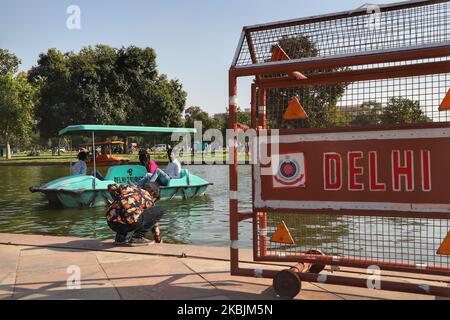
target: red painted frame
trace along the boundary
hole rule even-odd
[[[408,66],[379,68],[346,72],[336,72],[311,76],[306,80],[298,80],[286,78],[272,79],[263,79],[260,75],[288,73],[294,71],[300,71],[404,61],[450,56],[450,44],[420,48],[411,48],[381,52],[357,54],[350,56],[303,60],[296,60],[273,63],[263,63],[246,66],[232,66],[229,71],[229,94],[230,98],[229,111],[229,128],[237,131],[237,77],[255,76],[255,81],[252,85],[251,118],[252,128],[257,130],[266,128],[266,114],[260,112],[259,106],[266,106],[266,90],[271,88],[294,87],[324,83],[349,82],[445,73],[450,72],[450,65],[449,61],[406,65]],[[238,226],[240,221],[253,219],[253,252],[255,261],[267,262],[318,263],[337,266],[367,268],[374,263],[384,270],[423,274],[450,276],[450,268],[422,266],[414,266],[405,264],[341,258],[336,260],[331,257],[310,255],[293,258],[267,255],[266,235],[258,235],[258,228],[267,229],[266,213],[257,211],[253,205],[253,213],[239,213],[237,198],[230,196],[230,269],[232,275],[272,278],[276,277],[277,271],[242,268],[239,267]],[[406,292],[450,297],[450,288],[431,286],[424,288],[416,284],[381,280],[381,286],[383,290]],[[332,20],[342,16],[338,14],[310,20],[296,20],[244,28],[242,41],[246,40],[252,58],[255,64],[254,47],[250,35],[252,31],[268,30],[275,27],[294,25],[323,20]],[[367,284],[366,279],[329,275],[324,278],[319,275],[307,273],[298,273],[299,277],[304,281],[317,282],[366,288]],[[234,163],[229,165],[230,195],[235,195],[238,191],[237,186],[238,172],[237,149],[236,143],[233,148]],[[389,212],[371,213],[355,210],[347,210],[344,215],[394,217],[413,217],[415,216],[404,212]],[[395,5],[385,8],[386,11],[446,2],[442,0],[429,0]],[[430,219],[450,219],[450,214],[425,213],[419,216]],[[290,133],[334,132],[334,130],[291,130]],[[364,130],[382,130],[387,128],[371,127]],[[442,126],[442,124],[426,124],[429,128]],[[318,214],[338,214],[324,210]],[[287,210],[294,214],[305,214],[294,210]],[[255,192],[253,183],[252,197],[254,205]],[[354,15],[366,14],[363,10],[354,13]],[[351,127],[341,131],[352,131]],[[341,17],[348,17],[347,13]],[[260,246],[258,249],[258,237]]]

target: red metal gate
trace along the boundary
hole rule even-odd
[[[259,151],[253,155],[253,212],[240,214],[238,206],[238,161],[237,140],[231,141],[233,155],[230,166],[230,225],[232,274],[274,278],[280,294],[290,296],[296,294],[295,284],[296,278],[307,281],[367,287],[367,280],[319,274],[325,265],[364,268],[375,266],[382,270],[450,276],[450,259],[448,249],[450,226],[450,196],[447,191],[450,178],[450,124],[448,112],[450,108],[450,36],[448,32],[450,15],[450,1],[412,1],[406,3],[364,8],[352,12],[245,27],[230,72],[230,128],[237,131],[237,77],[255,76],[252,88],[252,127],[262,139],[255,140]],[[253,219],[253,245],[255,261],[303,263],[288,273],[239,268],[238,230],[240,221]],[[380,289],[450,296],[450,288],[383,281]],[[260,157],[264,150],[269,161],[262,163]]]

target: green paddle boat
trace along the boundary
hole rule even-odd
[[[109,184],[125,184],[136,183],[147,174],[146,168],[139,165],[120,165],[110,167],[104,179],[100,179],[92,175],[76,175],[64,177],[47,183],[41,186],[36,186],[30,187],[30,191],[34,193],[40,193],[46,197],[51,205],[60,206],[67,208],[92,207],[108,205],[112,200],[108,190]],[[95,143],[95,133],[132,136],[133,135],[139,135],[176,133],[185,134],[195,133],[195,129],[142,127],[118,126],[81,125],[77,126],[70,126],[60,131],[60,135],[75,134],[81,134],[84,132],[91,132],[93,143]],[[183,169],[179,179],[171,179],[167,186],[161,186],[161,200],[165,199],[182,198],[187,199],[204,195],[208,186],[213,184],[205,180],[190,173],[189,170]],[[96,172],[96,165],[94,159],[94,172]]]

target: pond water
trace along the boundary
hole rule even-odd
[[[267,221],[267,233],[273,234],[282,220],[287,224],[296,245],[287,247],[267,241],[267,250],[276,252],[287,251],[294,253],[305,252],[313,248],[319,248],[330,255],[352,257],[358,259],[377,259],[382,258],[387,261],[419,264],[426,263],[430,265],[449,267],[450,256],[436,255],[436,251],[450,229],[450,221],[445,219],[430,220],[425,219],[377,217],[366,217],[311,215],[292,215],[269,213]],[[38,185],[69,174],[69,167],[0,167],[3,189],[0,195],[0,232],[98,238],[114,238],[114,234],[107,225],[105,219],[106,207],[88,209],[50,209],[47,202],[41,195],[29,193],[28,188],[33,185]],[[215,246],[229,246],[228,166],[186,166],[193,173],[213,183],[204,196],[189,200],[160,201],[159,205],[166,209],[166,214],[160,222],[163,242]],[[238,199],[240,212],[251,212],[251,166],[240,166]],[[252,248],[252,228],[251,221],[245,221],[239,226],[240,247]],[[101,168],[102,173],[106,173],[106,168]]]
[[[88,209],[59,209],[49,208],[48,203],[40,194],[32,194],[27,189],[33,185],[39,185],[60,177],[68,175],[69,171],[68,167],[0,167],[0,177],[2,177],[3,189],[0,195],[0,232],[98,238],[115,238],[107,225],[105,219],[106,208],[101,207]],[[193,173],[215,184],[209,187],[205,196],[189,200],[180,200],[162,201],[158,204],[166,209],[166,214],[160,222],[163,240],[168,243],[194,244],[216,246],[229,246],[228,166],[195,166],[185,167]],[[239,195],[241,210],[251,211],[251,166],[240,166]],[[240,228],[242,245],[247,247],[251,247],[251,222],[244,222]],[[106,172],[106,168],[101,168],[101,172]]]

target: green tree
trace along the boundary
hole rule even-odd
[[[381,122],[384,124],[406,124],[425,123],[430,121],[423,112],[420,107],[420,103],[417,101],[413,101],[409,99],[400,97],[392,97],[388,102],[386,106],[383,110],[381,117]]]
[[[351,118],[343,113],[346,112],[335,106],[343,95],[347,86],[344,82],[337,84],[329,84],[310,86],[305,86],[293,89],[272,89],[267,91],[268,120],[268,124],[281,128],[307,127],[320,128],[335,126],[344,126],[350,124]],[[288,37],[280,39],[278,44],[286,53],[292,59],[299,59],[318,56],[319,52],[314,43],[306,36],[301,35],[296,37]],[[283,111],[293,96],[297,96],[300,102],[308,115],[308,119],[304,120],[292,121],[287,122],[283,120]],[[306,76],[317,73],[343,71],[342,67],[335,69],[312,70],[301,72]]]
[[[242,111],[239,107],[238,109],[237,118],[237,122],[244,125],[249,126],[251,125],[251,114],[248,112]]]
[[[239,107],[238,107],[237,112],[237,122],[239,123],[250,127],[251,125],[251,115],[249,112],[241,111],[243,110]],[[227,112],[223,114],[223,116],[218,119],[216,119],[218,122],[218,127],[222,132],[225,137],[226,135],[226,131],[229,127],[229,108],[227,107],[226,111]]]
[[[39,129],[43,138],[50,138],[55,136],[62,127],[78,123],[89,124],[119,124],[161,126],[178,126],[183,124],[182,114],[184,109],[187,94],[178,80],[169,80],[167,76],[158,74],[156,62],[156,54],[152,48],[140,48],[132,46],[125,48],[118,49],[103,45],[98,45],[94,47],[85,47],[78,53],[70,52],[65,54],[55,49],[48,50],[45,54],[41,54],[37,65],[30,72],[29,79],[32,83],[39,79],[43,79],[43,84],[40,93],[40,102],[38,106]]]
[[[5,76],[9,74],[16,74],[18,70],[18,68],[21,62],[20,61],[17,56],[16,56],[5,49],[0,49],[0,76]]]
[[[156,54],[154,50],[150,48],[139,48],[132,46],[120,49],[118,53],[118,71],[122,76],[127,88],[124,96],[129,99],[129,107],[126,120],[128,124],[140,125],[163,126],[183,126],[183,120],[182,116],[185,106],[187,94],[183,89],[182,85],[178,79],[168,79],[166,75],[159,75],[157,69],[156,58]]]
[[[325,122],[328,126],[334,126],[339,127],[346,126],[350,124],[352,120],[351,114],[343,110],[339,107],[335,105],[327,105],[325,106],[324,107],[324,116],[323,118]]]
[[[28,83],[26,74],[20,73],[15,76],[10,73],[4,75],[0,75],[0,115],[0,133],[2,138],[6,144],[7,150],[7,159],[11,159],[11,155],[10,146],[11,142],[19,142],[24,143],[29,142],[29,138],[34,124],[34,107],[35,103],[36,89]]]
[[[357,109],[357,114],[354,118],[352,122],[353,125],[376,125],[381,124],[383,111],[382,104],[375,101],[368,101],[363,103],[362,103],[358,110]]]
[[[66,55],[56,49],[49,49],[46,53],[40,55],[37,66],[33,67],[29,73],[29,82],[34,83],[40,80],[43,81],[39,94],[39,102],[36,109],[36,115],[39,122],[38,127],[42,137],[47,138],[55,137],[60,129],[65,126],[76,122],[83,123],[83,109],[77,110],[79,96],[76,91],[71,86],[71,73],[68,54]],[[75,121],[79,117],[80,121]]]
[[[134,108],[135,112],[129,113],[127,122],[131,124],[168,127],[176,127],[184,125],[182,114],[185,106],[187,95],[182,88],[181,83],[177,80],[168,80],[166,75],[161,75],[154,81],[148,84],[138,93],[132,97],[132,101],[135,101]]]
[[[193,106],[188,108],[185,110],[185,126],[190,128],[194,127],[194,125],[195,121],[199,121],[202,122],[204,132],[205,131],[213,128],[215,129],[219,129],[221,128],[219,120],[212,117],[206,112],[201,109],[201,108],[197,106]]]

